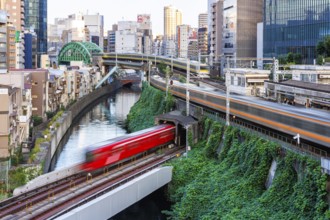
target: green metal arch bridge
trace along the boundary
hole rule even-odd
[[[89,42],[71,42],[69,43],[64,45],[59,54],[58,59],[58,63],[61,64],[67,64],[71,61],[82,61],[87,65],[91,64],[92,62],[92,54],[97,53],[101,53],[103,52],[101,48],[97,45],[95,43]]]

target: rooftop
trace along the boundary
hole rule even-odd
[[[295,87],[300,88],[317,91],[322,92],[330,93],[330,85],[325,84],[313,83],[300,81],[292,80],[288,80],[275,84],[280,84]],[[273,83],[275,82],[271,82],[269,83]]]
[[[320,71],[325,70],[330,71],[330,66],[313,65],[312,65],[291,65],[290,68],[292,70],[311,70]]]

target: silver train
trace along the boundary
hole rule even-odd
[[[306,140],[313,143],[323,146],[327,148],[330,147],[330,113],[317,110],[296,109],[296,107],[280,105],[280,104],[271,102],[254,100],[255,99],[239,96],[234,96],[230,98],[230,114],[238,118],[241,118],[250,122],[258,124],[293,136],[299,134],[302,140]],[[221,112],[226,112],[226,95],[219,92],[211,91],[195,88],[189,88],[190,94],[190,101],[215,110]],[[170,92],[177,97],[186,98],[186,87],[182,84],[176,83],[170,87]],[[152,78],[151,82],[153,86],[165,91],[165,82],[154,78]]]

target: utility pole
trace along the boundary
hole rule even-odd
[[[189,104],[190,97],[189,90],[188,85],[189,87],[190,77],[190,60],[188,57],[187,62],[187,71],[186,92],[186,116],[189,116],[189,110],[190,112],[189,107],[190,107]],[[188,157],[188,147],[189,149],[188,143],[189,145],[188,140],[188,133],[189,127],[188,125],[184,128],[186,128],[186,157]]]
[[[173,74],[173,53],[171,56],[171,71]]]
[[[187,110],[186,115],[189,116],[189,101],[190,99],[189,88],[188,88],[190,80],[190,60],[188,57],[187,62],[187,69],[186,84],[186,112]]]
[[[230,124],[230,98],[229,100],[230,92],[230,70],[229,57],[227,57],[227,62],[226,77],[225,75],[226,79],[226,125],[229,126]]]
[[[150,74],[152,62],[150,60],[148,63],[148,68],[149,66],[148,71],[148,84],[150,87],[150,80],[151,82],[150,75],[152,74]]]
[[[169,82],[170,67],[168,65],[165,70],[166,77],[165,75],[166,79],[166,100],[168,96]]]

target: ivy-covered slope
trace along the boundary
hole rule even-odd
[[[330,214],[327,210],[328,206],[326,202],[326,176],[322,174],[319,163],[304,157],[288,152],[284,155],[279,147],[274,143],[265,140],[231,127],[225,130],[224,126],[218,123],[213,123],[207,119],[204,123],[205,130],[203,135],[205,139],[197,144],[189,153],[187,158],[180,158],[170,163],[174,166],[173,179],[169,187],[169,197],[173,203],[172,210],[165,212],[173,219],[251,219],[325,219]],[[278,164],[275,177],[270,188],[266,189],[265,185],[271,163],[275,159]],[[220,145],[224,133],[225,138]],[[219,146],[222,147],[218,154]]]
[[[179,158],[171,162],[174,168],[173,179],[168,189],[169,198],[173,203],[172,210],[166,212],[171,219],[184,220],[243,219],[326,219],[330,217],[326,200],[326,175],[321,174],[321,169],[318,162],[289,152],[283,152],[278,145],[231,127],[226,129],[222,124],[206,119],[203,123],[204,132],[203,139],[198,144],[194,145],[188,154],[188,158]],[[140,99],[131,110],[127,121],[127,125],[130,131],[137,131],[154,125],[154,116],[170,110],[174,102],[173,97],[169,97],[168,102],[165,101],[165,93],[144,84]],[[270,188],[266,189],[265,185],[270,167],[273,160],[277,161],[276,175]]]
[[[170,111],[174,105],[174,98],[169,94],[166,99],[165,93],[148,85],[147,83],[143,83],[142,93],[140,98],[138,102],[131,108],[130,112],[127,117],[126,126],[128,131],[131,132],[138,131],[143,129],[148,128],[153,126],[155,122],[153,117]]]

